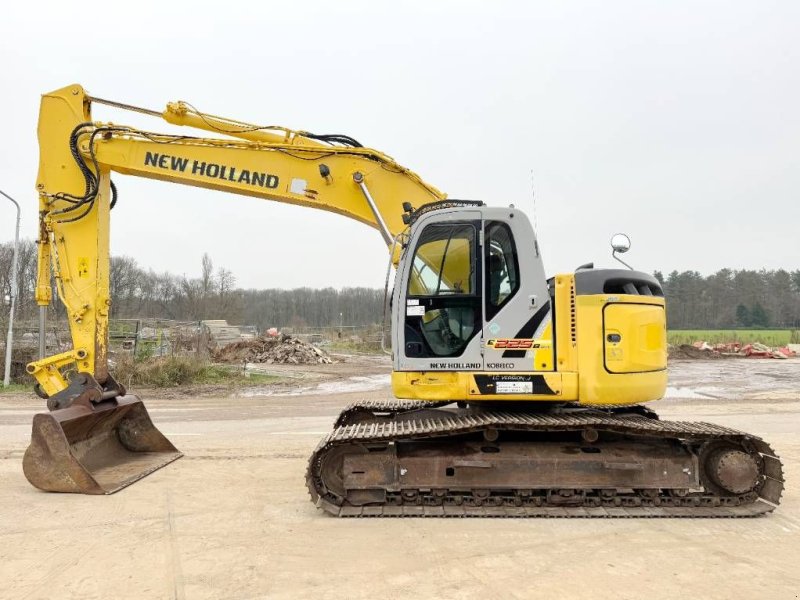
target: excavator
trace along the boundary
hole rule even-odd
[[[80,85],[70,85],[42,96],[38,126],[40,151],[37,303],[44,312],[55,286],[69,321],[73,349],[34,361],[27,368],[50,411],[35,415],[22,470],[32,485],[44,491],[103,494],[115,492],[183,456],[154,425],[142,401],[114,379],[108,365],[110,215],[119,197],[110,173],[154,179],[335,212],[377,229],[389,249],[384,325],[390,322],[393,400],[357,402],[345,408],[309,459],[305,478],[313,502],[320,510],[335,516],[684,517],[745,517],[767,514],[778,506],[784,484],[781,459],[765,440],[748,433],[710,423],[665,421],[643,403],[663,398],[667,382],[665,299],[658,279],[630,268],[595,268],[590,264],[548,278],[533,226],[519,208],[488,206],[481,201],[452,199],[385,154],[362,145],[352,137],[257,125],[200,112],[187,102],[169,103],[163,112],[90,96]],[[192,131],[193,135],[164,134],[92,119],[91,108],[99,104],[145,114]]]

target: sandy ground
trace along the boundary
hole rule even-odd
[[[42,408],[42,401],[22,395],[0,396],[0,597],[5,598],[439,598],[675,598],[797,598],[800,591],[800,443],[796,432],[800,423],[800,360],[673,362],[669,397],[653,405],[665,418],[705,420],[744,429],[767,438],[782,456],[789,483],[781,507],[770,516],[756,519],[632,520],[537,520],[335,519],[318,512],[309,501],[303,478],[306,459],[341,407],[358,398],[390,398],[387,362],[358,359],[304,376],[299,368],[288,374],[297,380],[276,390],[249,390],[233,398],[162,394],[148,398],[147,405],[156,423],[187,456],[115,495],[104,497],[45,494],[30,487],[21,472],[21,458],[29,438],[31,415]]]

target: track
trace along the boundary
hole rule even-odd
[[[781,460],[765,441],[744,432],[708,423],[656,420],[654,414],[580,408],[541,413],[442,408],[443,403],[391,401],[353,404],[340,414],[335,429],[321,441],[308,463],[307,484],[315,505],[333,515],[346,517],[391,516],[486,517],[752,517],[772,512],[779,503],[784,484]],[[721,471],[723,483],[740,474],[726,465],[739,458],[753,471],[753,481],[734,493],[719,486]]]

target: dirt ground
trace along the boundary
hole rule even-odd
[[[186,454],[184,458],[114,495],[105,497],[45,494],[29,486],[21,471],[21,458],[28,442],[32,414],[43,409],[43,401],[21,394],[0,397],[0,598],[177,598],[181,599],[314,598],[643,598],[798,598],[800,587],[800,445],[800,360],[673,361],[669,397],[652,405],[664,418],[704,420],[744,429],[766,438],[782,456],[788,481],[781,508],[764,518],[672,520],[335,519],[318,512],[309,501],[303,478],[307,457],[343,405],[360,398],[389,399],[388,363],[381,359],[351,359],[347,363],[281,370],[289,381],[276,387],[240,390],[232,399],[208,389],[205,396],[193,397],[178,393],[142,394],[157,426]]]

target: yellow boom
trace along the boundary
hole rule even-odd
[[[68,314],[74,349],[31,363],[28,367],[44,394],[52,396],[69,386],[61,370],[74,363],[79,372],[91,374],[101,385],[107,381],[107,332],[111,299],[109,293],[109,243],[110,213],[116,194],[109,175],[114,172],[246,195],[339,213],[378,229],[388,245],[405,229],[403,203],[421,204],[444,199],[444,194],[386,155],[341,135],[316,135],[275,126],[261,127],[231,119],[200,113],[185,102],[170,103],[163,113],[90,97],[80,85],[71,85],[42,96],[39,123],[40,162],[37,183],[40,216],[38,281],[35,296],[40,307],[50,304],[50,270]],[[91,121],[92,102],[143,112],[171,123],[229,136],[212,138],[154,133],[120,125]]]

